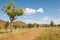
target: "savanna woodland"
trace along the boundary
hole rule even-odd
[[[9,18],[9,20],[7,21],[0,19],[0,40],[60,40],[60,24],[55,23],[54,20],[50,20],[50,22],[48,23],[46,22],[46,23],[43,23],[44,21],[41,22],[41,23],[37,23],[35,22],[35,23],[26,23],[26,22],[20,20],[17,20],[18,19],[18,17],[24,16],[23,15],[26,15],[25,17],[22,17],[27,19],[26,17],[27,16],[26,14],[28,13],[29,14],[28,17],[30,16],[30,12],[32,15],[35,15],[33,18],[36,17],[37,20],[38,18],[41,17],[41,16],[38,17],[39,14],[38,15],[36,14],[36,15],[31,13],[35,13],[35,11],[38,12],[42,13],[43,12],[43,9],[42,8],[39,8],[39,10],[36,11],[36,10],[35,10],[31,8],[30,10],[29,8],[25,8],[27,6],[28,7],[28,3],[29,5],[31,4],[31,7],[32,7],[37,4],[34,4],[34,0],[33,3],[34,5],[32,5],[31,3],[32,3],[32,2],[29,4],[29,2],[28,1],[26,2],[27,3],[25,7],[25,3],[24,3],[21,1],[22,4],[23,4],[23,7],[20,7],[20,5],[18,3],[16,3],[17,2],[17,0],[10,0],[10,1],[5,0],[5,1],[7,1],[7,2],[4,2],[4,0],[0,0],[0,1],[3,1],[4,2],[4,5],[2,6],[2,8],[0,8],[0,9],[3,12],[3,15],[7,15],[7,17],[4,19]],[[49,17],[46,16],[45,19],[46,21],[48,21]],[[38,0],[36,2],[38,1],[37,6],[38,6],[38,3],[41,3]],[[29,22],[34,22],[34,21],[32,21],[30,20]],[[28,11],[25,10],[27,9]],[[41,6],[42,7],[43,4]],[[0,13],[1,15],[2,13]],[[28,22],[28,20],[27,21]],[[57,21],[55,20],[57,22]],[[25,1],[24,1],[25,2]],[[45,2],[45,1],[44,1]],[[19,2],[20,3],[20,2]],[[2,5],[2,4],[1,4]],[[29,6],[30,7],[30,6]],[[48,10],[48,9],[47,9]],[[27,12],[27,13],[26,13]],[[41,14],[40,15],[41,15]],[[43,14],[42,14],[43,15]],[[37,15],[37,16],[36,16]],[[32,16],[31,16],[32,17]],[[0,17],[1,18],[1,17]],[[35,19],[34,20],[35,20]],[[59,19],[60,20],[60,19]],[[17,21],[16,21],[17,20]],[[39,21],[38,22],[39,22]]]

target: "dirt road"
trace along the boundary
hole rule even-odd
[[[36,29],[35,29],[29,32],[25,33],[24,33],[21,35],[14,35],[12,36],[12,40],[31,40],[35,37],[42,33],[44,30],[45,29],[40,29],[42,28],[38,29],[40,28]]]

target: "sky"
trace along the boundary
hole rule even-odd
[[[24,8],[25,10],[23,15],[18,17],[15,21],[22,21],[26,23],[39,23],[37,24],[43,23],[41,24],[45,23],[44,24],[46,23],[47,24],[51,22],[52,21],[56,24],[60,24],[60,0],[14,0],[14,2],[18,4],[18,8]],[[4,3],[9,3],[11,1],[9,0],[0,0],[0,18],[1,20],[10,21],[9,18],[6,13],[1,10],[3,7]]]

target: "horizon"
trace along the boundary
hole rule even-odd
[[[34,23],[43,24],[41,23],[45,24],[49,24],[52,20],[55,24],[60,24],[60,14],[59,16],[60,12],[60,7],[59,3],[60,5],[60,0],[14,0],[14,2],[18,4],[18,8],[25,8],[26,9],[25,13],[21,16],[18,17],[17,20],[14,21],[22,21],[26,23]],[[0,0],[0,17],[1,20],[10,21],[8,15],[7,17],[6,13],[4,13],[1,9],[2,9],[5,2],[8,3],[11,1],[9,0]],[[2,5],[1,6],[1,4],[2,4]]]

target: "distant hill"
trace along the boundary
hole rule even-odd
[[[6,26],[5,25],[6,21],[2,20],[0,20],[0,27]]]
[[[29,24],[27,24],[21,21],[17,21],[13,22],[14,26],[16,24],[20,26],[21,27],[25,28],[28,27]],[[48,24],[41,24],[33,23],[35,24],[31,24],[35,27],[48,27],[50,25]],[[0,21],[0,27],[4,27],[7,21],[1,20]],[[8,24],[11,25],[13,23]]]
[[[21,21],[17,21],[12,23],[15,24],[20,25],[20,27],[25,27],[25,28],[29,25]]]
[[[15,24],[22,26],[25,26],[26,28],[27,24],[21,21],[15,21],[17,22],[13,22],[14,25]],[[7,21],[1,20],[0,21],[0,27],[4,27]],[[11,23],[9,25],[13,24]]]

